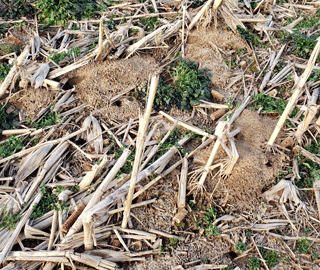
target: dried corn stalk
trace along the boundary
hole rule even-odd
[[[300,143],[302,142],[302,138],[304,133],[308,128],[311,122],[317,113],[319,107],[316,103],[319,95],[319,88],[314,90],[308,107],[304,115],[305,116],[303,120],[299,125],[295,133],[295,136],[298,142]]]
[[[308,62],[307,67],[299,79],[295,87],[295,89],[288,103],[277,124],[267,144],[267,148],[272,148],[277,137],[283,125],[300,95],[304,86],[310,75],[313,69],[313,67],[318,56],[320,51],[320,38],[317,38],[317,43],[313,51]]]

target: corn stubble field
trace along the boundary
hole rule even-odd
[[[320,2],[281,0],[95,0],[0,0],[0,261],[2,269],[224,269],[320,269],[320,119],[319,107],[320,75]]]

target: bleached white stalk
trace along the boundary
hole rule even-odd
[[[319,54],[320,50],[320,38],[317,38],[317,43],[312,53],[308,62],[307,67],[301,76],[295,87],[295,89],[290,99],[275,128],[267,144],[268,149],[269,148],[273,146],[276,139],[279,133],[283,126],[283,125],[300,95],[303,88],[311,73],[316,60]]]

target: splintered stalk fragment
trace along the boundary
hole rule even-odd
[[[299,97],[302,91],[303,87],[308,79],[312,71],[320,51],[320,38],[317,38],[317,43],[311,55],[306,68],[305,70],[299,79],[295,87],[295,89],[288,103],[277,124],[267,144],[268,149],[269,148],[273,147],[274,143],[286,120],[292,109]]]

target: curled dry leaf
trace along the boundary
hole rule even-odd
[[[102,130],[100,125],[97,119],[91,116],[88,116],[84,121],[82,127],[86,127],[87,131],[86,132],[82,134],[82,138],[86,140],[89,144],[89,149],[94,151],[98,154],[102,152],[103,147]]]

